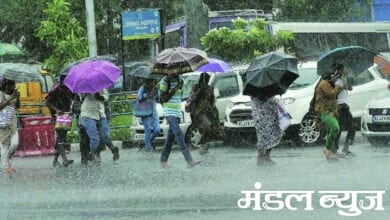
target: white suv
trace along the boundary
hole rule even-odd
[[[315,144],[323,140],[325,133],[321,126],[318,126],[313,114],[309,113],[309,105],[314,93],[315,87],[321,78],[317,75],[316,66],[316,62],[298,63],[298,70],[300,75],[283,95],[280,97],[291,117],[291,126],[286,130],[285,139],[289,139],[293,141],[297,144]],[[377,97],[387,92],[387,87],[388,81],[378,72],[376,64],[368,69],[358,74],[354,75],[350,74],[352,81],[353,90],[349,92],[349,103],[353,117],[357,125],[360,123],[360,118],[362,114],[362,110],[366,103],[372,99],[372,97]],[[253,121],[251,114],[251,101],[249,96],[240,95],[231,99],[231,102],[226,110],[226,119],[224,124],[227,135],[233,141],[239,141],[244,135],[255,136]]]
[[[367,103],[363,111],[363,114],[361,118],[361,132],[362,136],[367,138],[368,142],[373,145],[386,145],[390,140],[390,91],[388,91],[386,95],[375,99]]]
[[[209,83],[214,89],[214,93],[216,97],[216,105],[219,112],[219,116],[221,124],[223,123],[225,115],[225,110],[231,98],[243,92],[243,83],[240,75],[240,71],[244,71],[248,66],[244,65],[233,68],[232,70],[225,73],[209,73],[211,77]],[[186,101],[194,84],[198,82],[201,72],[193,72],[181,75],[184,80],[182,102],[182,116],[180,122],[180,127],[183,132],[187,144],[192,148],[198,147],[201,137],[199,130],[191,122],[190,114],[184,111],[184,106]],[[135,143],[144,144],[144,128],[140,119],[134,116],[132,125],[131,126],[131,141]],[[154,140],[157,142],[163,142],[166,138],[169,126],[163,116],[162,105],[157,104],[158,108],[157,108],[160,121],[160,125],[161,131],[159,136]]]

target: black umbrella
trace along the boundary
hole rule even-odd
[[[297,67],[297,59],[291,56],[285,54],[277,51],[273,52],[267,53],[254,59],[251,63],[247,70],[243,73],[244,86],[244,90],[243,94],[257,97],[263,99],[265,99],[279,94],[283,94],[294,80],[299,77]]]
[[[325,74],[329,72],[332,64],[335,63],[340,63],[347,67],[351,70],[356,74],[360,73],[374,64],[374,58],[377,54],[375,52],[369,49],[359,46],[348,46],[344,47],[336,48],[330,51],[319,58],[317,65],[317,75],[321,75]]]

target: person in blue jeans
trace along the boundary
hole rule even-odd
[[[197,161],[193,159],[190,152],[185,143],[184,135],[179,126],[181,114],[181,101],[183,81],[180,79],[179,75],[175,73],[172,73],[162,79],[159,83],[160,99],[163,103],[163,108],[164,116],[167,121],[169,125],[169,128],[166,140],[165,141],[163,150],[161,154],[160,163],[161,168],[168,168],[168,159],[172,149],[173,141],[176,139],[177,144],[179,145],[179,149],[183,155],[186,162],[191,167],[198,165],[202,161]]]
[[[146,79],[144,84],[139,88],[137,95],[137,103],[141,104],[141,106],[143,102],[145,107],[141,112],[137,112],[137,108],[135,113],[136,115],[140,114],[140,117],[144,126],[145,134],[144,140],[145,142],[145,151],[149,153],[153,152],[152,142],[160,133],[160,127],[157,110],[156,109],[156,102],[159,98],[158,91],[156,87],[153,79]]]
[[[85,94],[82,98],[83,100],[81,105],[80,120],[80,124],[84,127],[89,139],[89,144],[90,150],[92,157],[92,162],[96,165],[100,165],[99,146],[100,144],[107,145],[111,150],[113,154],[113,160],[115,161],[119,159],[119,149],[113,146],[113,144],[110,138],[109,128],[109,124],[107,118],[105,110],[105,106],[104,102],[108,101],[108,93],[106,89],[94,94]]]

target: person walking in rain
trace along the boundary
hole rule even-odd
[[[330,68],[338,68],[337,71],[339,71],[340,75],[339,79],[334,83],[341,85],[342,89],[337,96],[338,104],[338,121],[340,126],[340,130],[335,143],[337,150],[339,147],[339,140],[341,135],[341,131],[346,130],[347,134],[344,145],[342,151],[343,153],[353,155],[353,154],[349,149],[350,145],[352,145],[354,141],[355,136],[355,132],[353,120],[353,117],[350,111],[350,108],[348,104],[348,91],[352,91],[352,87],[350,83],[347,75],[344,71],[344,66],[341,64],[335,64]]]
[[[271,159],[271,152],[273,148],[277,146],[280,142],[282,138],[284,133],[281,129],[279,125],[277,107],[278,109],[278,100],[273,96],[266,95],[261,97],[251,96],[252,104],[252,115],[256,132],[257,140],[257,149],[258,153],[257,158],[257,165],[271,165],[276,163]],[[262,98],[267,97],[269,98]]]
[[[65,113],[70,112],[70,108],[72,100],[73,94],[63,83],[65,76],[61,74],[60,78],[60,82],[56,85],[53,88],[46,97],[46,103],[49,109],[52,116],[53,122],[56,122],[57,117],[59,117]],[[65,149],[67,142],[67,134],[70,127],[64,127],[56,127],[55,131],[56,133],[56,138],[54,155],[53,166],[59,165],[58,159],[60,155],[64,166],[68,166],[74,162],[74,160],[68,160],[66,154]]]
[[[178,74],[174,73],[170,73],[169,75],[161,79],[160,84],[159,82],[160,99],[163,103],[163,108],[164,116],[167,121],[169,125],[169,128],[166,140],[165,141],[163,150],[161,154],[160,163],[161,168],[168,168],[168,159],[171,152],[174,139],[175,139],[179,146],[179,148],[185,159],[190,168],[197,165],[201,162],[193,159],[190,152],[185,143],[184,139],[184,135],[180,128],[179,124],[181,116],[181,101],[183,81],[180,78]]]
[[[119,159],[119,149],[113,146],[113,144],[110,138],[109,128],[109,124],[107,118],[105,110],[105,106],[104,102],[108,101],[108,93],[107,89],[103,89],[103,90],[94,94],[83,94],[81,98],[83,100],[81,105],[80,122],[83,127],[84,127],[89,139],[89,145],[91,153],[92,158],[92,162],[96,165],[100,165],[99,144],[107,145],[113,154],[113,160],[115,161]]]
[[[330,70],[322,76],[322,78],[317,86],[315,90],[315,94],[316,98],[315,103],[315,110],[319,115],[322,122],[326,128],[326,146],[323,151],[323,152],[327,159],[338,159],[337,149],[334,144],[339,134],[340,130],[339,124],[337,119],[338,105],[337,97],[338,93],[342,90],[343,84],[339,81],[336,85],[335,83],[339,77],[341,73],[340,69],[344,67],[340,64],[336,63],[332,65]]]
[[[198,128],[201,133],[200,148],[200,153],[203,154],[208,153],[207,139],[213,135],[217,135],[219,128],[219,119],[218,110],[215,104],[215,100],[214,91],[212,87],[208,83],[210,79],[210,75],[204,71],[200,76],[198,84],[193,85],[190,95],[188,99],[187,104],[189,109],[185,109],[190,111],[191,119],[193,124]]]
[[[11,121],[9,125],[4,127],[0,127],[0,141],[1,155],[3,170],[8,173],[15,171],[12,167],[9,161],[9,150],[11,142],[11,139],[17,131],[17,120],[16,111],[14,111]],[[16,90],[15,85],[15,81],[4,79],[0,86],[0,111],[8,106],[12,106],[16,109],[20,108],[20,98],[19,100],[20,95],[18,91]]]
[[[139,112],[135,112],[136,116],[138,114],[142,115],[141,118],[145,131],[145,135],[144,139],[145,143],[145,151],[149,153],[153,153],[152,142],[160,133],[160,127],[158,115],[156,107],[156,102],[159,97],[157,88],[155,87],[155,83],[154,79],[145,79],[145,83],[139,88],[137,95],[137,102],[141,105],[146,106]]]

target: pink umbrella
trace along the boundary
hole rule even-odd
[[[72,67],[69,72],[64,81],[64,84],[74,93],[95,93],[114,85],[116,81],[119,77],[121,72],[120,68],[114,64],[108,61],[104,60],[88,60],[90,61],[85,61]]]

